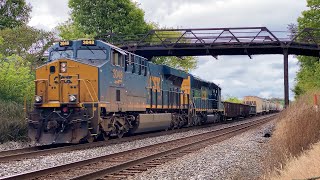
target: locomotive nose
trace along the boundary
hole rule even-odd
[[[36,86],[35,105],[45,107],[59,107],[64,104],[79,105],[80,103],[93,102],[97,102],[98,100],[97,94],[98,94],[97,82],[98,78],[98,74],[97,67],[95,67],[72,60],[68,59],[60,59],[52,62],[38,69],[36,73]]]

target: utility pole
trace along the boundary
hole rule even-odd
[[[288,64],[288,49],[284,49],[283,53],[284,57],[284,95],[285,103],[285,107],[286,109],[289,105],[289,85]]]

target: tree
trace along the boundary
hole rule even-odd
[[[60,24],[57,28],[60,37],[65,40],[75,40],[83,38],[92,39],[94,38],[94,35],[90,34],[86,34],[82,31],[79,28],[71,19],[64,23]]]
[[[8,57],[8,56],[17,55],[21,57],[32,64],[29,64],[34,68],[42,64],[43,62],[43,55],[46,50],[51,46],[54,40],[54,37],[52,33],[37,29],[24,25],[23,26],[17,27],[11,29],[7,28],[0,31],[0,37],[2,37],[5,43],[0,47],[0,53]]]
[[[0,98],[1,100],[18,102],[19,103],[23,103],[25,96],[29,100],[31,100],[33,96],[34,90],[34,76],[30,68],[30,63],[17,55],[13,55],[5,58],[3,55],[0,59]]]
[[[69,6],[71,9],[71,18],[77,27],[86,34],[93,34],[95,35],[107,33],[113,33],[129,35],[145,33],[152,28],[144,20],[144,13],[142,9],[138,8],[137,4],[129,0],[94,0],[96,1],[88,0],[69,0]]]
[[[318,77],[320,77],[320,67],[319,58],[300,56],[298,58],[300,66],[300,70],[297,75],[296,79],[297,83],[294,89],[293,90],[296,96],[298,96],[304,93],[309,90],[320,88],[320,81]],[[305,28],[320,28],[320,1],[316,0],[307,0],[307,4],[308,10],[306,10],[302,12],[302,16],[298,18],[298,31],[300,32]],[[320,36],[320,32],[315,35]]]
[[[0,3],[0,29],[8,28],[12,28],[24,25],[25,23],[26,25],[30,18],[31,6],[32,5],[26,4],[25,0],[2,0]]]
[[[156,57],[152,59],[152,63],[153,62],[157,64],[162,64],[167,65],[173,68],[175,68],[188,72],[196,68],[197,66],[197,59],[194,57],[189,56],[187,57],[180,57],[182,58],[176,57]]]
[[[225,102],[238,103],[242,103],[242,100],[236,97],[227,95],[227,97],[225,101]]]

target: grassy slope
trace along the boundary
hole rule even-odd
[[[266,159],[267,166],[270,167],[269,173],[271,172],[268,177],[273,177],[268,179],[276,178],[277,177],[281,179],[282,175],[290,174],[291,171],[287,170],[288,168],[292,169],[292,173],[296,169],[309,169],[309,164],[307,163],[315,160],[311,159],[307,160],[308,156],[304,154],[304,150],[310,149],[311,145],[319,141],[320,139],[320,111],[316,111],[316,110],[313,104],[313,92],[303,96],[299,99],[287,109],[281,113],[280,121],[278,122],[275,130],[270,141],[270,149],[271,147],[270,155]],[[306,173],[304,177],[320,176],[320,174],[314,173]],[[303,158],[298,160],[294,157],[298,157],[303,154]],[[320,165],[319,161],[313,165],[317,165],[319,170]],[[294,174],[292,174],[292,177],[299,178]],[[319,153],[319,148],[314,150]]]
[[[316,144],[315,144],[312,149],[305,152],[299,157],[297,158],[291,158],[286,165],[284,169],[280,170],[278,175],[275,175],[269,179],[278,180],[282,180],[303,179],[307,179],[316,177],[320,177],[320,142]]]

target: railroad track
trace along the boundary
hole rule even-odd
[[[81,161],[32,172],[28,172],[26,173],[2,178],[5,179],[78,179],[121,179],[129,177],[160,165],[171,160],[175,159],[196,151],[212,144],[217,143],[260,125],[275,118],[275,115],[257,118],[257,120],[246,122],[239,125],[235,125],[215,130],[210,132],[175,140],[135,149]]]
[[[219,124],[212,124],[208,125],[207,123],[207,125],[191,127],[189,128],[177,129],[169,131],[162,131],[158,132],[146,133],[128,137],[114,139],[110,139],[106,141],[100,141],[86,144],[70,145],[72,144],[58,145],[48,145],[31,147],[20,149],[11,150],[5,151],[1,151],[0,154],[0,162],[19,160],[36,157],[39,156],[52,154],[56,153],[60,153],[73,151],[78,150],[83,150],[93,148],[100,147],[113,144],[118,144],[131,141],[154,137],[171,134],[176,133],[184,132],[188,131],[202,128],[206,127],[215,126]]]
[[[0,154],[0,162],[5,162],[9,161],[20,160],[29,158],[33,158],[39,156],[47,155],[52,154],[67,152],[79,150],[83,150],[93,148],[100,147],[113,144],[119,144],[125,142],[133,141],[138,140],[165,135],[183,132],[202,128],[207,127],[216,126],[221,124],[223,123],[218,123],[214,124],[207,124],[200,126],[196,126],[188,128],[178,129],[173,130],[169,131],[164,131],[156,132],[141,134],[129,137],[125,137],[120,139],[111,139],[111,140],[95,142],[87,144],[69,145],[71,144],[59,145],[48,145],[31,147],[20,149],[11,150],[5,151],[1,151]]]

